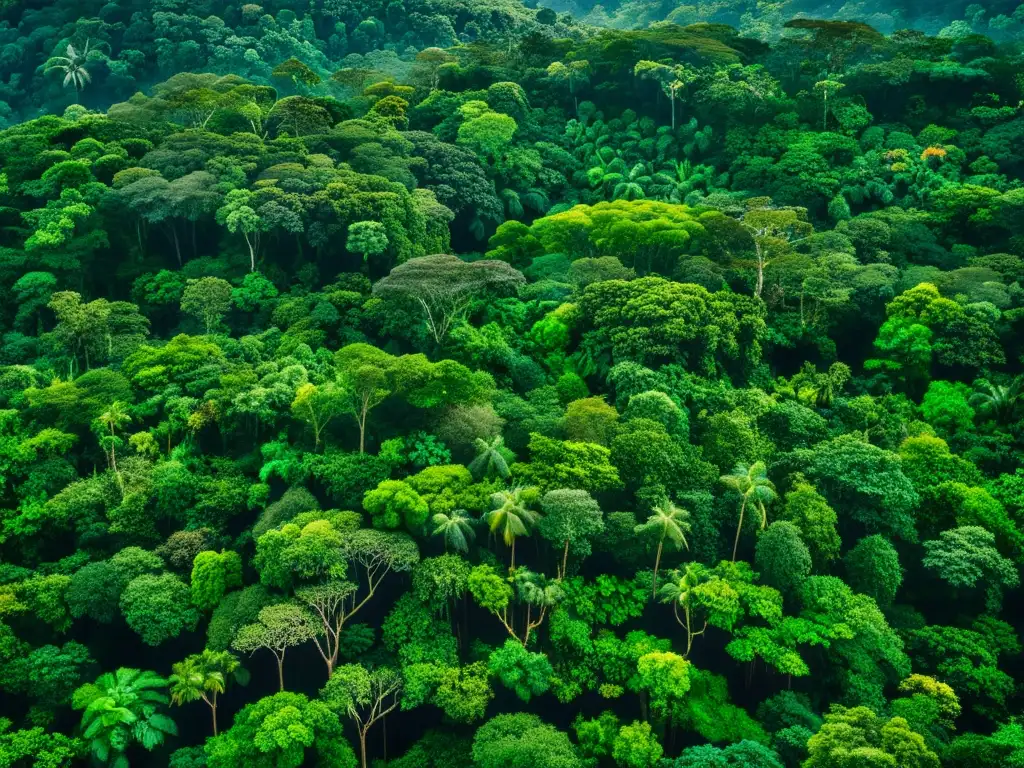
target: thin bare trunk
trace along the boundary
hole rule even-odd
[[[656,598],[657,590],[657,579],[663,548],[663,543],[664,539],[662,538],[659,542],[654,570],[652,586],[652,599]]]
[[[755,238],[754,242],[757,258],[757,280],[755,292],[755,296],[760,298],[763,290],[764,280],[764,261],[762,248]]]
[[[217,702],[216,700],[217,694],[216,690],[213,693],[212,699],[208,702],[211,709],[213,733],[214,737],[218,735],[217,712]]]
[[[368,404],[365,400],[363,406],[359,419],[360,439],[359,450],[360,454],[363,454],[365,450],[365,431],[368,412]]]
[[[736,562],[738,548],[738,544],[743,525],[746,502],[747,500],[745,495],[741,507],[740,517],[734,542],[734,547],[732,557],[732,562]]]
[[[171,227],[172,239],[175,249],[176,257],[179,268],[182,266],[182,261],[180,244],[176,227],[172,222]]]

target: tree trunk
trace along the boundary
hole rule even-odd
[[[657,588],[657,577],[663,549],[663,537],[659,542],[656,558],[656,560],[653,577],[652,588],[652,600],[656,598]]]
[[[243,235],[250,252],[250,271],[255,272],[255,251],[254,244],[250,237],[249,233],[243,230]]]
[[[734,543],[734,547],[732,557],[732,562],[736,562],[738,548],[738,544],[743,525],[746,501],[745,495],[741,507],[741,511]]]
[[[564,579],[566,575],[568,554],[569,554],[569,546],[570,542],[567,538],[565,544],[561,568],[559,579]]]
[[[363,454],[365,450],[365,430],[368,411],[367,407],[364,405],[359,421],[360,436],[359,453]]]
[[[757,258],[757,282],[754,296],[760,298],[763,290],[764,280],[764,263],[763,254],[761,246],[757,241],[755,236],[754,242]]]
[[[213,735],[216,736],[218,735],[217,715],[217,704],[216,699],[217,693],[214,691],[212,700],[210,704],[212,717]]]
[[[173,242],[175,249],[176,257],[179,268],[182,266],[182,259],[181,255],[180,244],[176,227],[171,223],[171,229]]]
[[[360,729],[360,738],[361,760],[361,764],[362,768],[367,768],[368,764],[367,759],[366,736],[366,732],[364,729]]]
[[[510,571],[515,570],[515,552],[516,540],[514,537],[511,546],[511,554]]]
[[[693,635],[691,627],[691,620],[689,607],[688,604],[684,606],[684,613],[686,622],[687,640],[687,645],[686,652],[683,659],[688,659],[692,649]]]
[[[285,689],[284,686],[283,673],[284,655],[282,654],[277,661],[278,666],[279,682],[279,689],[282,693]]]

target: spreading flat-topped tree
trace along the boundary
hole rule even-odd
[[[473,297],[488,289],[512,290],[526,282],[524,276],[505,262],[493,260],[466,262],[455,256],[442,254],[413,258],[396,267],[373,287],[373,293],[380,296],[399,295],[411,297],[422,307],[429,332],[438,344],[442,343]]]
[[[309,613],[297,605],[290,603],[281,603],[263,608],[259,613],[257,622],[240,628],[231,646],[242,653],[251,653],[261,649],[271,650],[277,662],[279,690],[284,691],[283,666],[287,649],[304,643],[314,638],[320,630]]]

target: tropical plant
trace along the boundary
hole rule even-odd
[[[720,481],[735,491],[741,496],[741,506],[731,561],[736,562],[739,539],[742,531],[747,506],[752,506],[759,514],[759,527],[763,530],[767,524],[767,514],[766,505],[777,497],[775,486],[768,478],[765,463],[758,461],[751,465],[741,462],[737,464],[731,474],[721,476]]]
[[[177,706],[202,699],[211,710],[213,735],[218,736],[217,716],[217,696],[225,692],[228,677],[232,676],[244,682],[247,675],[236,657],[229,652],[204,649],[201,654],[194,654],[172,666],[172,674],[169,679],[171,700]]]
[[[527,606],[524,635],[521,640],[524,647],[528,645],[531,633],[541,625],[549,611],[555,607],[564,597],[564,590],[559,582],[525,569],[521,569],[516,575],[515,579],[519,600]],[[534,613],[534,609],[539,609],[538,613]]]
[[[109,442],[109,458],[110,464],[120,483],[123,481],[117,467],[115,445],[117,438],[116,431],[124,424],[131,421],[131,417],[126,411],[123,403],[115,400],[98,418],[99,423],[110,430],[110,436],[104,441]]]
[[[517,487],[493,494],[491,500],[493,509],[484,516],[492,534],[500,534],[506,546],[510,547],[511,558],[510,563],[510,570],[515,569],[515,552],[516,540],[520,537],[529,535],[531,528],[539,518],[539,513],[531,509],[527,506],[530,501],[529,497],[533,495],[528,488]]]
[[[120,668],[114,672],[101,675],[95,682],[84,685],[75,691],[73,698],[73,708],[83,710],[81,731],[97,761],[113,768],[128,768],[129,763],[125,753],[131,744],[137,743],[150,752],[162,744],[167,736],[177,734],[176,723],[168,716],[160,711],[169,703],[165,690],[169,682],[154,672],[128,668]]]
[[[444,537],[446,552],[449,546],[457,552],[468,552],[470,543],[475,540],[475,531],[472,524],[473,520],[464,510],[455,510],[450,514],[438,513],[433,516],[432,521],[435,527],[432,535],[440,535]]]
[[[989,414],[999,424],[1007,424],[1012,422],[1018,410],[1024,381],[1021,377],[1016,377],[1008,384],[995,384],[987,380],[981,380],[976,383],[976,390],[970,398],[970,403],[978,407],[981,412]]]
[[[646,197],[646,187],[652,182],[652,172],[649,163],[636,162],[628,171],[615,185],[613,189],[613,199],[638,200]]]
[[[76,101],[81,90],[91,82],[91,76],[86,67],[90,51],[90,41],[87,39],[83,48],[77,50],[72,43],[68,43],[64,56],[51,57],[44,65],[44,72],[58,71],[64,74],[63,87],[73,86],[76,94]]]
[[[648,535],[657,538],[658,543],[652,583],[652,597],[657,594],[657,579],[661,559],[666,542],[674,549],[690,548],[685,535],[690,531],[689,512],[668,501],[663,501],[653,508],[652,513],[644,523],[635,527],[636,534]]]
[[[493,473],[504,479],[509,476],[510,470],[503,453],[505,449],[504,440],[501,435],[497,435],[489,442],[481,438],[475,438],[474,445],[477,455],[467,467],[473,475],[479,479],[487,476]]]
[[[695,591],[702,581],[702,567],[698,564],[690,563],[680,570],[673,570],[670,574],[668,582],[660,589],[660,597],[662,602],[672,604],[675,617],[678,623],[683,627],[687,634],[686,650],[683,657],[688,658],[692,649],[693,639],[705,633],[708,622],[705,620],[701,630],[694,631],[694,625]],[[681,608],[683,612],[683,617],[679,613]]]

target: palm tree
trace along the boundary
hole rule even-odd
[[[119,768],[128,768],[128,761],[124,753],[134,740],[150,751],[163,743],[166,735],[177,735],[177,728],[172,718],[158,711],[168,703],[168,696],[161,690],[167,687],[167,681],[154,672],[120,667],[116,672],[103,674],[93,683],[81,686],[74,694],[73,705],[75,709],[83,709],[81,731],[97,761]]]
[[[751,503],[760,514],[760,528],[765,529],[767,522],[767,516],[765,504],[775,499],[777,495],[774,485],[767,477],[765,462],[758,461],[749,466],[742,462],[737,463],[731,474],[721,476],[720,481],[734,489],[740,495],[742,500],[740,513],[734,545],[732,561],[736,561],[739,539],[742,529],[746,507]]]
[[[670,160],[664,164],[663,169],[654,174],[652,178],[654,185],[652,189],[659,199],[671,202],[681,203],[692,188],[690,181],[693,171],[692,165],[688,159],[681,160]]]
[[[605,146],[596,149],[589,162],[598,163],[587,170],[588,181],[593,189],[601,189],[602,194],[606,195],[628,175],[628,169],[625,163],[615,152],[612,148]]]
[[[1021,395],[1022,385],[1022,377],[1017,377],[1007,385],[998,385],[986,380],[982,380],[976,383],[978,390],[970,397],[970,403],[977,406],[980,411],[990,414],[999,424],[1006,424],[1012,421],[1017,411]]]
[[[217,695],[225,692],[228,675],[238,675],[245,672],[236,657],[228,651],[213,651],[206,649],[200,654],[191,655],[181,662],[172,665],[172,674],[170,680],[171,702],[178,706],[201,699],[211,708],[213,735],[218,736],[217,717]]]
[[[662,602],[672,603],[675,617],[677,621],[687,632],[687,644],[684,658],[688,658],[691,651],[694,638],[703,634],[707,627],[707,619],[699,631],[693,631],[693,618],[692,614],[695,591],[702,581],[702,569],[698,564],[690,563],[682,570],[675,570],[670,573],[669,581],[660,590]],[[678,614],[681,607],[683,611],[683,618]]]
[[[485,477],[493,471],[502,478],[507,478],[510,473],[508,464],[502,452],[504,448],[503,436],[498,435],[489,442],[481,438],[475,438],[474,445],[477,455],[467,468],[479,479]]]
[[[115,451],[116,431],[123,424],[131,421],[131,416],[126,412],[124,404],[119,401],[115,401],[109,406],[107,410],[98,417],[98,421],[110,430],[110,458],[111,466],[120,481],[120,475],[117,468]]]
[[[464,510],[454,510],[451,515],[443,513],[438,513],[433,516],[432,521],[436,527],[432,535],[444,535],[446,552],[449,545],[456,551],[466,553],[469,549],[469,543],[475,540],[475,531],[472,526],[472,520]]]
[[[73,85],[76,93],[76,103],[78,99],[78,94],[85,85],[91,82],[91,77],[85,66],[90,52],[90,43],[87,39],[84,48],[79,50],[69,43],[66,49],[66,56],[51,57],[44,66],[44,74],[53,71],[61,71],[64,75],[63,86]]]
[[[510,571],[515,569],[515,545],[518,537],[529,535],[530,529],[539,518],[539,514],[526,506],[525,489],[517,487],[510,490],[502,491],[492,495],[492,510],[486,514],[485,519],[492,534],[500,531],[505,544],[511,548]]]
[[[645,523],[636,526],[635,532],[639,534],[655,534],[658,539],[658,545],[654,570],[652,593],[652,599],[657,593],[657,580],[660,563],[666,540],[671,547],[678,549],[683,545],[688,550],[688,543],[685,535],[692,529],[689,521],[690,513],[686,510],[678,507],[668,501],[664,501],[653,508],[652,513]]]
[[[844,387],[850,378],[851,372],[849,366],[843,363],[833,363],[827,372],[819,374],[814,374],[811,389],[817,408],[830,408],[835,398],[840,395]]]
[[[616,201],[620,199],[633,200],[646,198],[645,186],[651,183],[651,178],[650,170],[645,163],[637,162],[613,188],[613,197]]]

